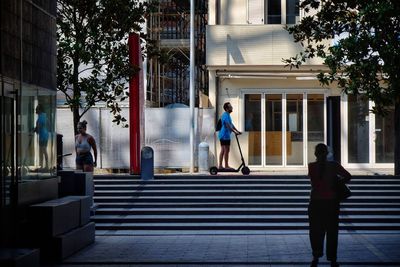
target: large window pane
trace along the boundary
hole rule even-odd
[[[56,102],[55,91],[44,89],[25,87],[21,99],[21,112],[20,125],[18,130],[20,155],[18,159],[18,170],[22,180],[43,179],[43,178],[55,177],[56,162],[56,143],[55,120],[55,109]]]
[[[368,163],[369,161],[369,106],[368,101],[362,96],[357,96],[349,95],[348,99],[348,159],[349,163]]]
[[[376,114],[375,121],[375,131],[376,137],[375,141],[376,151],[376,163],[394,163],[394,137],[395,139],[394,132],[394,110],[390,109],[389,113],[383,117]]]
[[[286,141],[287,153],[287,165],[303,165],[303,109],[303,94],[287,94],[287,108],[286,112],[287,128],[287,137]]]
[[[278,94],[272,95],[266,95],[266,116],[265,120],[266,124],[266,165],[282,165],[282,95]]]
[[[268,0],[267,11],[268,14],[267,21],[268,24],[281,24],[281,1],[273,0]]]
[[[261,94],[249,94],[245,96],[245,131],[248,135],[248,160],[250,165],[261,165]]]
[[[299,16],[299,0],[286,0],[286,23],[289,24],[295,24],[296,22],[296,17]]]
[[[315,147],[318,143],[323,143],[324,141],[324,94],[308,94],[307,97],[308,102],[307,103],[307,115],[308,135],[307,133],[308,140],[307,149],[308,151],[307,162],[311,162],[315,161],[314,151]]]
[[[12,193],[11,188],[14,162],[13,161],[14,156],[13,149],[14,142],[13,135],[14,106],[14,99],[8,97],[0,96],[0,107],[2,111],[0,122],[1,129],[0,130],[0,157],[1,161],[0,194],[0,206],[8,206],[11,202],[11,195]]]

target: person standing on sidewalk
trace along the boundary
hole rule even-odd
[[[227,102],[225,103],[224,103],[223,107],[225,111],[221,117],[222,126],[220,131],[219,132],[218,136],[220,140],[221,146],[221,151],[219,155],[219,169],[223,169],[223,161],[225,161],[225,168],[227,169],[231,169],[228,162],[229,162],[229,157],[231,138],[231,133],[233,132],[238,135],[242,133],[236,129],[232,122],[231,118],[230,113],[232,113],[233,109],[232,105],[228,102]]]
[[[309,163],[308,168],[308,173],[311,183],[311,189],[310,200],[308,209],[309,225],[309,235],[312,249],[313,259],[311,263],[311,267],[317,267],[319,258],[323,256],[324,239],[326,234],[326,252],[327,258],[331,263],[331,267],[338,267],[337,256],[339,217],[340,205],[335,188],[339,179],[343,179],[345,183],[349,182],[351,178],[351,174],[338,163],[333,161],[327,161],[328,147],[324,144],[320,143],[315,148],[316,162]]]
[[[94,137],[86,132],[87,128],[87,121],[85,120],[78,123],[77,128],[79,134],[75,136],[76,163],[76,169],[81,170],[85,172],[93,172],[94,168],[97,164],[97,150],[96,143]],[[93,149],[94,157],[94,161],[91,153],[91,149]]]

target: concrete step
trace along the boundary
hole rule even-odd
[[[250,231],[261,230],[308,230],[309,226],[308,223],[282,223],[234,223],[236,224],[228,223],[188,223],[184,224],[180,223],[126,223],[122,224],[114,223],[96,223],[96,230],[145,230],[149,231],[154,230],[197,230],[229,230],[233,231],[244,230]],[[400,223],[354,223],[350,224],[344,223],[339,223],[339,230],[374,230],[381,231],[400,230]]]
[[[308,222],[307,209],[310,191],[310,183],[308,177],[303,175],[280,176],[262,175],[252,175],[248,176],[236,175],[199,176],[179,175],[157,176],[155,180],[147,181],[141,181],[139,176],[118,176],[109,176],[95,177],[95,193],[94,200],[99,206],[92,220],[96,222],[96,230],[146,231],[223,230],[229,231],[244,230],[308,230]],[[352,197],[341,204],[340,228],[346,230],[400,230],[400,177],[386,176],[354,176],[349,186],[353,193]]]
[[[275,222],[279,223],[292,222],[308,222],[308,216],[295,214],[285,215],[278,214],[268,215],[208,215],[210,216],[189,214],[181,215],[122,215],[118,216],[108,215],[96,215],[91,219],[97,223],[104,223],[108,222],[121,223],[155,223],[159,222],[178,223],[195,223],[199,222],[218,223],[222,222],[241,223],[256,223]],[[353,216],[340,215],[340,222],[345,223],[354,223],[358,222],[371,223],[400,223],[400,215],[351,215]]]
[[[237,202],[189,202],[185,203],[179,202],[173,202],[145,203],[147,202],[141,203],[115,202],[106,202],[98,204],[100,209],[120,209],[143,208],[212,208],[265,208],[269,207],[276,208],[308,208],[308,202],[249,202],[245,203]],[[387,208],[400,209],[400,203],[372,203],[352,202],[345,202],[341,204],[342,209],[345,208],[371,208],[382,209]]]
[[[290,215],[302,215],[307,214],[307,207],[296,207],[284,208],[280,207],[276,208],[265,208],[222,208],[200,207],[202,208],[102,208],[97,211],[95,215],[112,215],[116,216],[123,215],[192,215],[238,215],[236,214],[245,215],[273,215],[277,214]],[[400,208],[352,208],[342,207],[341,212],[342,215],[400,215]]]
[[[171,175],[172,174],[164,175],[155,175],[154,178],[155,181],[160,180],[183,180],[188,181],[194,179],[201,180],[209,179],[213,180],[218,179],[236,179],[240,180],[257,179],[281,179],[285,180],[288,179],[292,179],[307,178],[307,175],[289,175],[271,174],[253,173],[248,176],[244,176],[240,174],[224,174],[220,175],[198,174],[193,175],[189,174],[185,174]],[[141,180],[139,175],[132,175],[114,174],[109,175],[95,175],[93,180],[110,180],[114,179],[125,180]],[[400,179],[400,176],[386,175],[353,175],[352,178],[353,180],[360,179],[367,179],[371,180],[378,179]]]
[[[291,183],[309,184],[310,182],[307,177],[303,177],[303,178],[285,179],[270,178],[254,179],[250,178],[246,179],[230,179],[226,178],[220,179],[214,179],[208,178],[204,179],[190,179],[186,180],[178,179],[171,179],[151,180],[147,181],[127,179],[95,179],[94,182],[96,185],[111,184],[118,185],[116,184],[143,185],[157,185],[161,184],[170,185],[176,185],[203,184],[207,185],[218,184],[293,184]],[[379,179],[365,179],[361,178],[357,179],[353,178],[351,181],[351,184],[377,184],[381,185],[386,184],[400,184],[400,178],[394,179],[381,178]]]
[[[113,191],[146,190],[166,190],[170,191],[175,190],[243,190],[270,190],[268,189],[277,190],[310,190],[311,187],[310,184],[292,183],[290,184],[183,184],[177,185],[163,184],[153,185],[155,184],[134,185],[126,184],[100,185],[96,184],[95,188],[97,192],[109,191]],[[400,184],[397,185],[395,184],[375,185],[371,184],[349,184],[349,188],[352,190],[395,190],[400,190]]]
[[[306,190],[292,189],[288,188],[286,189],[249,189],[245,190],[237,189],[226,190],[222,189],[211,189],[203,190],[205,189],[191,190],[148,190],[144,189],[132,190],[103,190],[105,191],[97,190],[95,192],[95,196],[171,196],[175,195],[184,196],[285,196],[294,196],[309,195],[311,190]],[[377,196],[381,195],[388,196],[400,196],[400,190],[375,190],[371,189],[369,190],[352,190],[352,194],[355,196]]]
[[[199,203],[212,202],[221,202],[242,203],[265,202],[278,202],[282,203],[293,202],[298,202],[309,203],[309,195],[304,195],[296,196],[290,195],[284,196],[280,195],[272,196],[241,196],[201,196],[197,195],[185,196],[147,196],[125,196],[113,195],[111,196],[94,196],[94,200],[96,203],[113,202],[121,202],[134,203],[132,202],[141,203],[168,202],[195,202]],[[400,203],[400,196],[367,196],[369,197],[353,195],[344,202],[349,203],[355,202],[370,203]]]

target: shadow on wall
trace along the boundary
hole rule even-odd
[[[239,48],[238,42],[232,38],[230,34],[227,34],[227,65],[231,65],[230,59],[232,58],[235,64],[244,64],[245,62],[245,61],[241,52]]]

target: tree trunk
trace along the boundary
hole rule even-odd
[[[77,125],[80,120],[79,107],[74,106],[72,111],[73,113],[73,124],[74,134],[77,135],[78,133],[77,129]]]
[[[80,95],[79,80],[79,66],[80,64],[78,52],[76,52],[74,56],[73,64],[74,62],[73,71],[73,103],[71,107],[71,109],[73,113],[73,121],[74,125],[73,126],[74,132],[74,136],[78,134],[77,127],[77,125],[81,117],[79,113],[79,107],[80,99],[81,93]]]
[[[395,106],[394,122],[395,133],[394,131],[395,139],[394,137],[395,141],[394,147],[395,145],[394,152],[394,175],[400,175],[400,101],[396,101]]]

